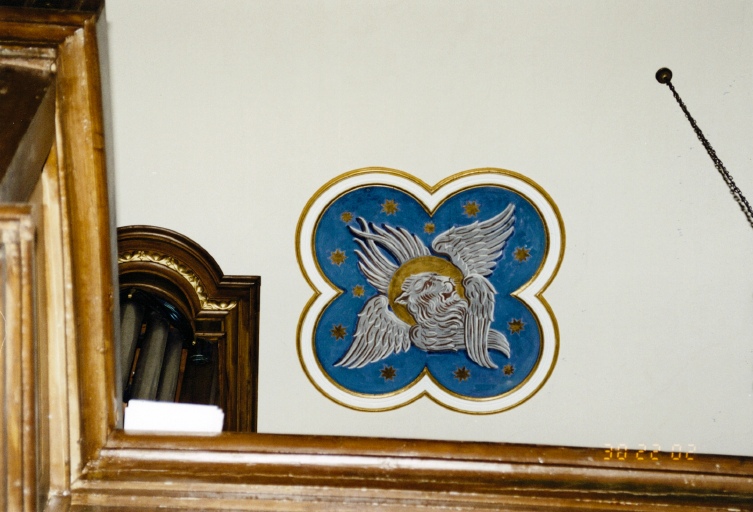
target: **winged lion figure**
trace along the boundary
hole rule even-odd
[[[431,245],[435,256],[419,237],[404,229],[383,224],[381,228],[358,217],[359,229],[348,227],[360,249],[356,251],[359,269],[378,293],[367,301],[359,313],[353,341],[347,352],[335,365],[349,368],[359,368],[397,353],[408,351],[412,345],[427,352],[465,349],[470,359],[482,367],[498,368],[489,355],[490,348],[510,357],[510,345],[504,334],[492,328],[496,291],[489,278],[514,230],[515,208],[511,202],[502,212],[487,220],[454,227],[436,236]]]

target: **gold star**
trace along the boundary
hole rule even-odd
[[[334,325],[330,332],[332,336],[333,337],[337,340],[341,340],[342,339],[346,336],[347,332],[346,328],[341,324],[337,324],[339,325]]]
[[[350,212],[343,212],[340,217],[341,221],[345,223],[346,223],[350,222],[353,218],[353,214]]]
[[[365,291],[363,285],[357,285],[353,287],[352,292],[355,297],[361,297],[364,295]]]
[[[347,258],[345,252],[339,249],[338,249],[331,253],[330,257],[330,261],[334,264],[338,266],[342,265],[346,259]]]
[[[508,364],[503,367],[503,372],[506,376],[510,376],[514,373],[515,369],[513,365],[512,364]]]
[[[513,334],[518,334],[524,330],[525,323],[520,319],[514,319],[508,322],[508,327],[509,331]]]
[[[460,382],[462,382],[466,380],[470,377],[470,372],[464,365],[463,367],[457,368],[453,373],[454,377]]]
[[[518,262],[523,262],[528,260],[530,256],[530,249],[523,247],[518,247],[514,250],[513,255],[514,259]]]
[[[388,215],[394,215],[399,210],[398,205],[395,201],[391,199],[387,199],[382,205],[382,212]]]
[[[424,232],[428,234],[430,234],[434,233],[436,228],[434,223],[432,222],[427,222],[424,226]]]
[[[464,214],[468,217],[476,217],[480,211],[480,205],[475,201],[467,201],[463,206]]]
[[[392,366],[387,366],[385,365],[380,371],[380,376],[386,381],[393,381],[396,375],[396,369]]]

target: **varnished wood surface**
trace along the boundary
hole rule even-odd
[[[79,402],[82,434],[79,445],[84,460],[95,458],[110,432],[118,423],[120,404],[111,385],[116,382],[115,353],[115,334],[117,294],[113,235],[110,231],[110,209],[105,165],[98,53],[94,20],[88,20],[59,46],[57,69],[57,137],[59,166],[64,177],[71,255],[74,318],[76,333],[77,356],[81,362]]]
[[[514,506],[580,508],[585,505],[595,510],[613,510],[632,502],[635,510],[656,507],[683,507],[705,509],[719,507],[746,510],[753,506],[753,463],[749,458],[702,456],[686,463],[668,460],[656,463],[633,461],[603,461],[603,450],[537,446],[359,438],[263,435],[247,436],[228,434],[211,437],[136,436],[119,433],[113,436],[98,461],[89,467],[73,502],[83,504],[116,485],[143,496],[161,497],[177,505],[184,502],[186,492],[209,508],[213,494],[222,488],[223,496],[237,500],[248,497],[249,503],[232,505],[244,510],[266,510],[270,503],[260,504],[254,500],[288,499],[319,509],[351,510],[353,505],[369,503],[374,509],[386,509],[398,505],[409,508],[456,507],[463,509],[522,509]]]
[[[40,179],[30,200],[36,231],[36,246],[37,312],[36,333],[37,387],[39,457],[38,475],[40,496],[37,503],[44,503],[50,493],[64,493],[70,488],[71,458],[70,444],[78,439],[77,422],[60,421],[60,418],[70,418],[69,411],[74,411],[73,417],[77,417],[75,405],[70,403],[69,396],[77,396],[77,386],[75,358],[65,340],[74,338],[73,323],[70,319],[71,289],[65,285],[70,279],[69,265],[64,258],[69,251],[63,228],[62,198],[56,148],[53,144]]]
[[[76,31],[81,29],[85,23],[93,19],[92,14],[88,12],[43,10],[39,9],[17,8],[0,6],[0,43],[6,46],[11,45],[23,46],[30,45],[36,48],[46,48],[55,51],[57,46],[62,43]]]
[[[0,398],[4,405],[1,413],[3,429],[0,438],[0,474],[3,482],[0,504],[5,510],[30,511],[37,509],[37,436],[35,351],[34,260],[34,226],[30,205],[0,205],[0,322],[2,329],[0,344]]]

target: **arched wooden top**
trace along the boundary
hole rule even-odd
[[[256,296],[260,281],[259,276],[225,276],[217,262],[206,250],[193,240],[177,232],[161,227],[140,225],[117,228],[118,259],[121,287],[135,283],[129,276],[138,275],[136,282],[150,283],[148,275],[156,282],[149,285],[159,288],[161,283],[167,283],[163,296],[188,309],[186,316],[190,317],[222,315],[235,308],[239,300],[248,300]]]

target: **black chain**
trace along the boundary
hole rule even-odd
[[[656,77],[660,83],[664,83],[668,86],[681,109],[684,113],[691,126],[712,160],[716,169],[721,175],[728,187],[735,200],[739,204],[749,223],[753,226],[753,209],[748,201],[742,192],[737,186],[732,176],[727,170],[721,160],[717,155],[714,149],[706,138],[687,108],[671,82],[672,72],[666,68],[662,68],[657,72]]]

